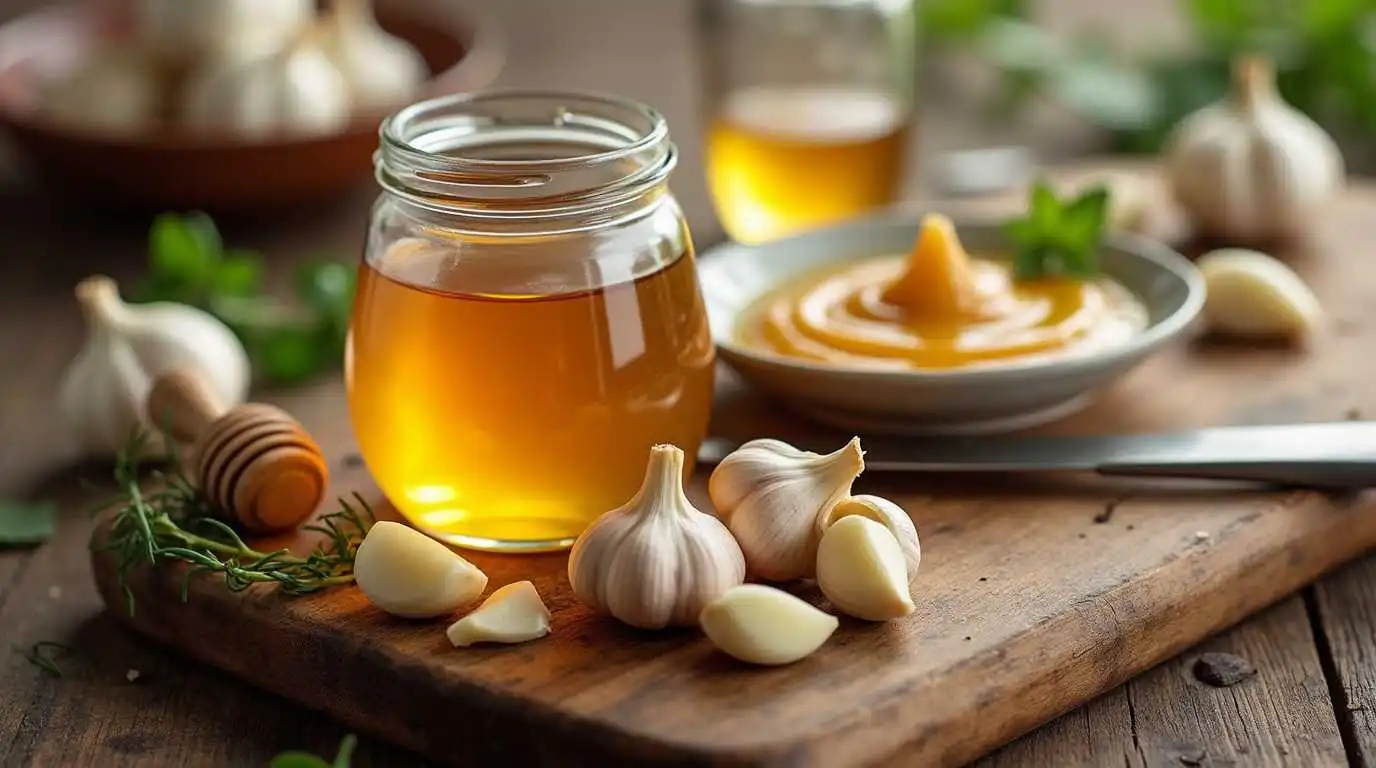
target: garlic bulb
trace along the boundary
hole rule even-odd
[[[549,635],[551,616],[531,581],[521,581],[498,588],[476,609],[453,624],[446,630],[446,637],[456,647],[465,647],[478,643],[500,643],[509,644],[525,642]]]
[[[881,497],[870,495],[860,495],[843,498],[824,512],[817,520],[817,534],[820,539],[831,526],[847,516],[861,516],[884,526],[895,538],[903,555],[909,582],[916,580],[921,560],[921,549],[916,528],[910,516],[897,504]]]
[[[914,610],[903,551],[889,529],[882,524],[861,515],[851,515],[840,519],[827,529],[819,544],[817,560],[817,585],[835,608],[849,615],[871,621],[883,621],[907,615]]]
[[[448,613],[475,601],[487,586],[487,577],[480,569],[438,541],[408,526],[392,521],[378,521],[370,529],[358,547],[354,563],[355,582],[369,602],[387,613],[404,618],[430,618]]]
[[[621,507],[600,516],[576,541],[569,556],[568,575],[574,594],[594,611],[612,616],[632,626],[649,629],[693,625],[706,604],[744,579],[744,561],[737,543],[719,520],[694,508],[682,490],[683,452],[672,444],[652,447],[643,485],[631,500]]]
[[[1323,314],[1319,299],[1296,273],[1283,263],[1263,253],[1242,249],[1218,249],[1202,256],[1196,263],[1204,277],[1207,296],[1203,313],[1207,322],[1214,330],[1224,334],[1255,339],[1299,339],[1312,333],[1317,327]]]
[[[700,626],[710,641],[719,649],[738,660],[761,665],[781,665],[795,662],[815,652],[832,635],[839,625],[839,620],[793,595],[765,585],[745,584],[728,590],[706,607],[700,617]]]
[[[280,48],[314,18],[315,0],[151,0],[136,0],[133,7],[136,33],[144,44],[165,59],[184,61],[226,45],[239,46],[252,39],[255,45],[266,50]]]
[[[376,22],[370,0],[334,0],[323,43],[331,60],[343,75],[356,109],[375,111],[387,110],[411,100],[429,74],[428,67],[417,49],[409,43],[384,31]]]
[[[1235,62],[1233,92],[1223,101],[1194,113],[1175,128],[1164,150],[1168,183],[1177,202],[1190,215],[1201,234],[1252,242],[1301,234],[1321,205],[1343,184],[1344,164],[1336,144],[1315,122],[1283,101],[1276,92],[1272,66],[1262,58],[1244,57]]]
[[[45,90],[39,110],[45,115],[70,127],[92,129],[114,134],[132,134],[158,121],[162,98],[159,73],[150,60],[136,47],[116,47],[103,49],[67,76],[56,81]]]
[[[148,424],[144,405],[154,378],[174,368],[186,366],[204,378],[226,407],[242,403],[247,393],[250,375],[248,356],[236,336],[219,320],[196,308],[174,303],[130,305],[121,301],[116,283],[106,276],[91,276],[77,285],[76,294],[87,322],[86,344],[65,373],[59,387],[59,407],[66,426],[89,454],[109,458],[125,448],[134,429],[141,426],[148,432],[148,451],[163,451],[159,432]]]
[[[252,49],[228,49],[192,78],[187,88],[182,118],[188,126],[205,131],[232,131],[246,137],[256,138],[277,133],[300,136],[307,136],[339,130],[349,122],[351,106],[344,78],[325,54],[319,40],[321,33],[319,26],[312,26],[286,47],[265,57]]]
[[[759,439],[746,442],[722,461],[709,479],[709,495],[718,513],[740,545],[750,572],[765,580],[784,581],[811,576],[815,568],[818,517],[836,501],[848,495],[853,483],[865,467],[858,437],[828,456],[800,450],[777,439]]]

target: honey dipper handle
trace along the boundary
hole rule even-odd
[[[185,369],[177,369],[159,376],[154,382],[147,400],[147,413],[150,423],[156,428],[168,434],[177,441],[184,444],[192,443],[215,421],[224,413],[225,407],[211,388],[201,377]]]

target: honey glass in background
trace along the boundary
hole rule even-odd
[[[758,243],[865,213],[896,201],[902,181],[905,151],[912,122],[917,59],[917,21],[914,0],[703,0],[699,28],[707,116],[707,180],[725,234],[740,242]]]
[[[707,428],[712,399],[715,355],[696,278],[690,234],[667,184],[677,156],[663,119],[655,110],[630,101],[574,93],[496,93],[435,99],[406,108],[385,122],[376,164],[383,192],[375,206],[360,274],[346,363],[350,411],[362,455],[387,498],[417,527],[458,546],[501,551],[537,551],[567,548],[592,519],[630,499],[641,483],[651,445],[662,442],[678,445],[691,462]]]

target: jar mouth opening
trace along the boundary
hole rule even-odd
[[[566,215],[640,195],[665,182],[676,161],[676,151],[669,138],[667,123],[659,111],[629,99],[595,93],[508,90],[444,96],[409,105],[386,119],[379,130],[380,146],[375,158],[376,177],[383,188],[409,202],[439,211],[463,212],[487,217],[549,214]]]

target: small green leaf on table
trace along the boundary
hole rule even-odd
[[[55,528],[57,505],[51,502],[25,502],[9,500],[0,500],[0,546],[29,546],[41,544],[52,536]]]
[[[316,755],[300,751],[290,751],[282,753],[274,757],[269,764],[269,768],[350,768],[353,753],[357,745],[357,737],[350,733],[342,741],[334,759],[331,763]]]

